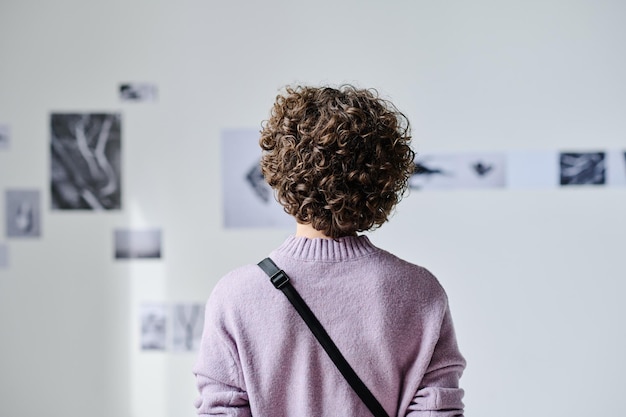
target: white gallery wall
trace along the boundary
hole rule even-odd
[[[244,263],[256,263],[293,231],[283,227],[224,227],[222,132],[235,129],[259,129],[280,87],[286,84],[352,84],[377,88],[411,119],[417,152],[626,151],[626,3],[617,0],[445,1],[248,1],[27,1],[0,1],[0,124],[7,132],[0,146],[0,416],[170,417],[194,415],[195,383],[191,370],[196,352],[171,348],[171,317],[166,321],[168,340],[165,349],[147,350],[141,347],[140,321],[145,307],[204,303],[216,281],[227,271]],[[449,294],[460,346],[469,363],[463,380],[467,416],[498,417],[620,415],[626,368],[626,271],[626,186],[545,187],[411,191],[387,225],[369,235],[374,243],[436,273]],[[112,210],[53,210],[51,191],[51,113],[117,113],[121,119],[121,208]],[[6,219],[8,191],[40,191],[38,236],[10,236]],[[113,231],[122,229],[161,230],[161,258],[115,259]],[[149,82],[158,88],[157,100],[138,102],[120,100],[120,83]]]

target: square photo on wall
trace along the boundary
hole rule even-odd
[[[52,209],[59,210],[115,210],[121,208],[121,116],[117,113],[52,113],[50,121],[50,184]]]
[[[5,212],[6,220],[6,231],[7,237],[23,237],[27,238],[34,237],[39,237],[41,234],[41,219],[40,192],[37,190],[6,190],[5,195],[6,210]]]

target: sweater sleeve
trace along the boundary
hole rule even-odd
[[[247,394],[243,380],[241,369],[237,359],[235,344],[226,329],[220,307],[211,301],[216,298],[212,296],[207,304],[203,334],[197,360],[193,370],[196,380],[199,395],[194,404],[197,410],[197,414],[201,416],[250,417],[251,413]]]
[[[458,348],[451,315],[448,307],[446,307],[440,330],[439,338],[434,350],[430,363],[418,389],[407,411],[406,417],[463,417],[464,407],[462,400],[464,392],[459,386],[459,380],[465,368],[466,363]]]

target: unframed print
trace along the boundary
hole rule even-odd
[[[500,153],[484,152],[486,153],[463,153],[458,155],[459,169],[459,179],[457,185],[458,188],[503,188],[506,184],[506,154]]]
[[[166,350],[167,346],[167,308],[165,304],[155,303],[145,303],[140,306],[140,343],[141,349],[146,351],[155,350]]]
[[[8,237],[39,237],[41,234],[41,221],[40,192],[37,190],[7,190],[5,194],[6,206],[6,233]]]
[[[136,230],[128,229],[118,229],[114,231],[114,250],[116,259],[151,258],[162,258],[162,235],[161,230],[157,229]]]
[[[8,250],[8,246],[5,244],[0,243],[0,269],[3,269],[8,268],[9,256]]]
[[[199,347],[203,330],[204,318],[204,304],[175,304],[172,309],[172,332],[173,334],[172,347],[174,351],[197,351]]]
[[[222,184],[223,192],[224,224],[226,228],[262,227],[289,228],[294,226],[295,222],[291,217],[285,213],[282,206],[275,200],[273,191],[265,181],[259,166],[261,154],[261,150],[258,143],[260,133],[256,130],[229,130],[222,132],[221,138],[222,152]]]
[[[415,160],[416,167],[414,173],[409,180],[409,186],[414,189],[452,189],[475,188],[500,188],[505,186],[506,180],[506,158],[504,154],[496,153],[435,153],[431,154],[418,155]]]
[[[454,187],[458,174],[458,164],[456,155],[450,154],[442,154],[434,153],[432,154],[418,154],[415,159],[415,169],[413,174],[409,180],[409,187],[413,189],[449,189]]]
[[[9,126],[4,124],[0,124],[0,150],[5,150],[9,148],[10,136],[10,130]]]
[[[53,209],[64,210],[80,209],[85,210],[115,210],[121,208],[121,117],[119,113],[52,113],[50,122],[51,154],[51,196]]]
[[[134,83],[123,83],[119,85],[119,92],[120,100],[131,102],[138,102],[157,101],[157,87],[155,84],[147,83],[140,83],[136,82]]]
[[[560,183],[563,186],[580,185],[602,185],[606,184],[606,156],[605,152],[560,152]]]

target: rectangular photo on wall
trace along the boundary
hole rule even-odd
[[[458,155],[458,170],[459,176],[457,186],[459,188],[503,188],[506,184],[506,169],[507,171],[506,156],[504,153],[487,152],[475,152],[471,153],[462,153]]]
[[[435,189],[457,189],[480,188],[503,188],[506,184],[506,155],[499,153],[433,153],[417,155],[415,161],[415,170],[409,181],[409,188],[422,190]]]
[[[204,322],[204,304],[195,303],[183,304],[173,304],[172,311],[172,350],[182,352],[190,352],[197,351],[200,344]]]
[[[458,160],[456,155],[448,153],[430,153],[428,154],[417,154],[415,160],[415,168],[413,173],[409,180],[409,187],[416,190],[441,189],[448,189],[455,188],[458,180]]]
[[[141,351],[163,351],[167,349],[167,306],[162,303],[145,303],[140,306],[139,314],[140,328],[139,335]]]
[[[6,212],[5,210],[6,230],[7,237],[14,238],[29,238],[41,236],[41,214],[40,191],[36,190],[7,190],[5,194]]]
[[[114,253],[115,259],[160,259],[162,256],[162,234],[160,229],[147,229],[143,230],[127,229],[118,229],[114,231]]]
[[[8,247],[6,244],[0,243],[0,269],[4,269],[8,268],[9,264],[9,256]]]
[[[52,209],[59,210],[117,210],[122,208],[121,177],[121,115],[117,113],[52,113],[50,121],[50,180]]]
[[[222,158],[222,179],[224,222],[225,228],[253,228],[257,227],[280,228],[295,227],[295,221],[283,211],[282,207],[275,199],[273,191],[265,181],[260,166],[261,150],[258,143],[259,137],[259,130],[249,129],[223,131],[221,136]]]
[[[130,82],[128,83],[121,83],[119,86],[119,97],[121,101],[128,102],[153,102],[157,100],[157,85],[149,83]]]
[[[560,168],[560,186],[570,186],[591,185],[598,186],[606,184],[606,152],[560,152],[559,158]]]
[[[0,124],[0,151],[2,150],[6,150],[9,148],[10,138],[10,129],[8,125],[4,124]]]

